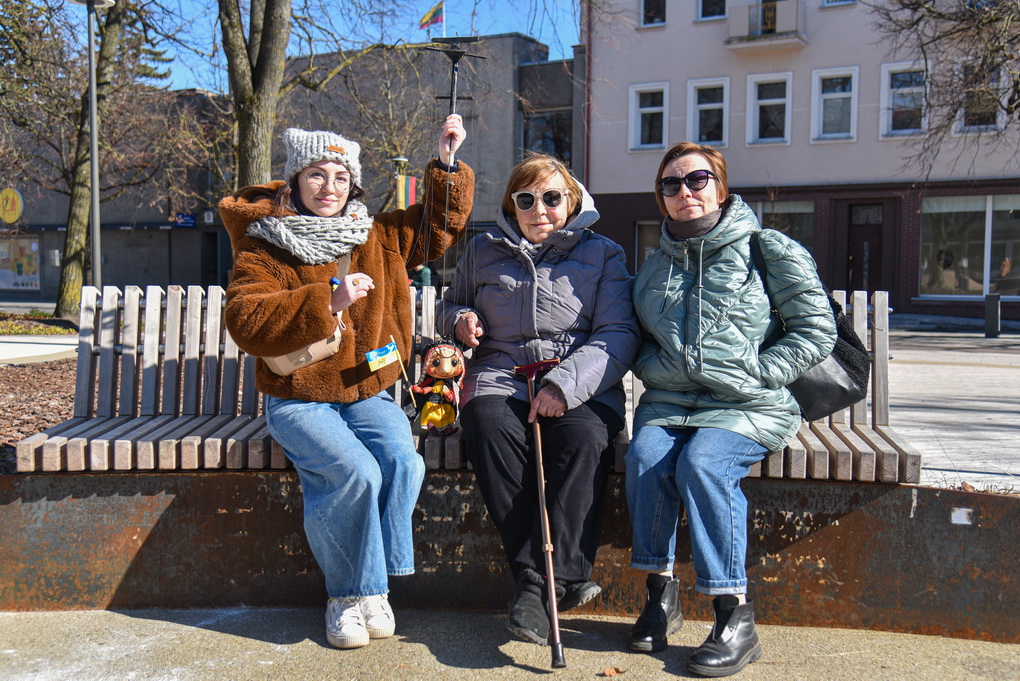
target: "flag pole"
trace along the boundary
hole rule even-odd
[[[398,363],[400,367],[405,380],[409,385],[410,383],[409,378],[404,366],[403,360],[401,356],[399,351],[399,347],[393,335],[391,333],[390,337],[396,349],[396,353],[398,358]]]

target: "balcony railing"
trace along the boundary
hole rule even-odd
[[[776,2],[768,2],[748,7],[748,24],[749,36],[758,36],[774,34],[777,32],[777,6]]]
[[[729,24],[729,37],[726,42],[728,48],[738,51],[754,51],[784,49],[802,49],[807,43],[805,24],[806,13],[804,0],[774,0],[770,2],[760,2],[741,7],[734,7],[730,15]]]

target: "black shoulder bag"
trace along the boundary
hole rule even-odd
[[[786,386],[798,402],[804,419],[808,421],[819,420],[859,402],[866,397],[870,372],[870,357],[865,345],[853,330],[852,323],[826,287],[825,291],[836,322],[837,341],[829,356],[809,369],[801,376]],[[752,260],[758,270],[767,289],[767,268],[758,239],[759,233],[755,231],[750,240]],[[785,332],[785,324],[773,304],[772,311],[781,324],[763,343],[763,349],[773,345]]]

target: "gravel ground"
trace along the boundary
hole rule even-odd
[[[15,473],[15,444],[22,439],[46,429],[72,417],[77,359],[64,359],[55,361],[20,365],[0,366],[0,474]]]

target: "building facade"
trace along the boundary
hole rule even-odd
[[[611,0],[611,13],[585,14],[581,35],[587,49],[590,108],[586,171],[589,187],[603,216],[602,230],[626,247],[635,270],[656,247],[661,221],[652,193],[658,163],[669,146],[687,140],[714,145],[727,159],[730,187],[755,209],[763,225],[783,230],[812,250],[824,281],[833,288],[888,290],[896,312],[981,317],[989,292],[1001,295],[1003,319],[1020,319],[1020,175],[1015,140],[991,144],[1002,123],[985,110],[962,111],[959,129],[928,173],[911,164],[919,136],[925,135],[925,65],[899,59],[889,46],[880,44],[868,6],[854,0]]]
[[[458,61],[458,113],[463,114],[469,137],[458,154],[476,170],[476,197],[469,229],[482,232],[494,223],[508,173],[527,147],[550,152],[576,163],[584,155],[584,129],[575,113],[584,97],[583,79],[575,75],[575,60],[548,61],[548,47],[527,36],[513,33],[484,36],[458,46],[470,53]],[[294,89],[280,104],[275,141],[286,127],[332,130],[361,143],[367,205],[372,212],[393,208],[394,158],[407,158],[401,171],[421,178],[426,163],[434,157],[439,124],[450,111],[451,61],[439,51],[417,48],[396,59],[385,49],[360,61],[348,73],[319,90]],[[105,286],[227,285],[232,264],[230,244],[215,206],[228,190],[214,184],[210,169],[193,168],[187,174],[194,199],[189,205],[173,205],[150,186],[137,187],[101,205],[102,280]],[[0,294],[53,301],[58,289],[68,207],[66,195],[33,193],[22,188],[25,210],[12,231],[0,235]],[[449,281],[464,241],[434,265],[441,281]],[[280,176],[286,158],[281,143],[273,143],[273,177]],[[386,118],[382,113],[397,109],[402,115]],[[295,59],[290,68],[303,68],[302,59]],[[12,274],[3,277],[6,261]],[[317,59],[328,67],[328,55]],[[388,135],[390,144],[378,143]]]

